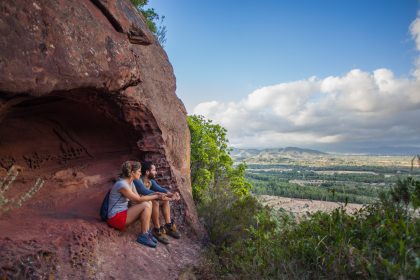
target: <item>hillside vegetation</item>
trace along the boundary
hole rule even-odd
[[[209,243],[205,259],[202,264],[194,268],[194,273],[201,279],[418,279],[420,275],[420,222],[418,211],[420,204],[420,181],[411,177],[396,179],[390,188],[380,194],[377,200],[350,215],[342,208],[338,208],[331,213],[317,212],[297,222],[285,211],[275,211],[261,205],[250,192],[251,186],[245,176],[245,163],[235,166],[227,148],[226,130],[201,117],[191,116],[189,120],[191,135],[191,162],[194,194],[200,215],[208,231]]]

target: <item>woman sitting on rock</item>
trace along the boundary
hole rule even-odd
[[[125,161],[122,166],[122,171],[119,178],[112,188],[110,193],[108,210],[108,218],[107,222],[110,226],[119,230],[124,230],[126,225],[133,223],[136,219],[140,219],[141,225],[141,232],[137,238],[137,242],[150,247],[155,248],[157,244],[157,240],[152,235],[149,231],[149,227],[152,211],[152,200],[159,199],[161,198],[161,194],[157,193],[146,196],[140,196],[137,192],[133,182],[134,179],[139,179],[141,175],[141,163],[134,161]],[[128,207],[128,200],[134,204],[130,207]]]

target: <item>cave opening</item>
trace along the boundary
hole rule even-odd
[[[75,202],[70,201],[71,193],[85,193],[85,198],[80,200],[83,205],[91,197],[98,197],[95,188],[89,193],[88,189],[96,186],[105,189],[104,185],[111,186],[113,179],[117,177],[121,163],[126,160],[143,159],[148,153],[139,149],[137,142],[142,140],[147,132],[140,129],[135,129],[123,120],[123,113],[117,100],[102,97],[100,92],[81,90],[71,93],[57,93],[42,97],[26,97],[14,103],[11,98],[6,104],[14,104],[10,106],[3,106],[0,117],[0,204],[4,211],[27,205],[32,196],[39,199],[31,199],[31,204],[36,204],[37,209],[61,209],[65,212],[74,207]],[[89,211],[94,215],[97,209]],[[143,120],[146,125],[149,120]]]

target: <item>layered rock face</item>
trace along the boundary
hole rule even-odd
[[[0,242],[0,278],[39,278],[58,277],[138,279],[140,274],[146,279],[174,276],[185,266],[193,262],[198,253],[198,245],[193,241],[201,232],[191,194],[189,167],[189,135],[184,106],[175,94],[175,78],[166,54],[147,27],[145,21],[128,0],[16,0],[0,2]],[[135,245],[134,241],[139,229],[139,224],[132,225],[126,232],[120,233],[99,222],[98,211],[104,195],[111,186],[125,160],[147,160],[156,163],[159,184],[181,193],[182,200],[172,204],[172,213],[184,237],[166,247],[160,246],[155,250]]]

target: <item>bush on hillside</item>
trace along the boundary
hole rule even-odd
[[[249,278],[270,279],[316,279],[320,278],[339,279],[417,279],[420,274],[420,224],[417,201],[420,182],[407,178],[398,182],[390,192],[382,196],[381,201],[363,208],[354,214],[347,214],[344,208],[339,208],[329,214],[318,212],[297,223],[283,213],[277,217],[264,208],[254,205],[248,209],[231,207],[223,210],[224,218],[212,223],[210,229],[215,253],[219,255],[220,261],[215,266],[221,276],[234,275],[241,279]],[[219,242],[221,236],[227,235],[225,231],[231,227],[231,221],[242,213],[247,217],[238,220],[235,225],[243,230],[229,242]]]
[[[226,129],[201,116],[192,115],[187,118],[191,136],[191,172],[192,188],[194,199],[198,202],[208,199],[214,199],[212,196],[220,191],[228,190],[239,196],[247,196],[251,188],[251,184],[245,179],[246,164],[233,165],[233,161],[229,154],[228,141],[226,135]]]
[[[150,31],[155,35],[159,42],[162,46],[166,43],[166,34],[167,30],[165,25],[163,25],[163,20],[164,22],[165,16],[164,16],[159,15],[153,8],[145,8],[148,4],[149,0],[130,0],[131,2],[141,14],[145,17],[147,25]]]

